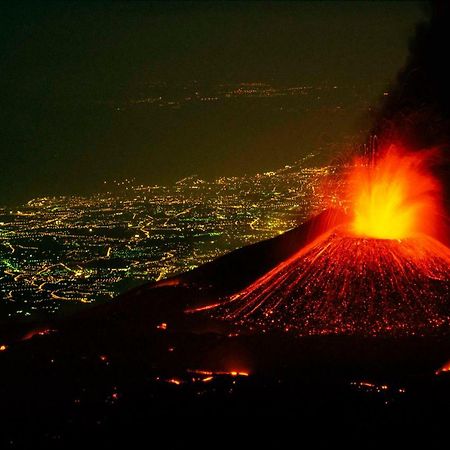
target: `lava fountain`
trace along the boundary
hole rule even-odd
[[[440,184],[431,174],[429,167],[431,152],[408,154],[393,146],[383,153],[374,164],[368,164],[362,159],[355,160],[348,177],[346,203],[349,207],[351,219],[348,224],[331,229],[247,287],[208,311],[212,317],[229,321],[240,329],[261,331],[274,330],[291,331],[301,335],[325,334],[392,335],[422,335],[450,330],[450,249],[437,239],[438,220],[443,217],[440,205]]]
[[[357,159],[350,174],[348,182],[348,195],[353,215],[352,231],[359,236],[382,239],[404,239],[420,233],[435,235],[439,219],[443,217],[440,198],[441,194],[440,183],[430,174],[429,165],[435,155],[434,151],[427,151],[408,154],[395,146],[390,146],[375,164],[367,165],[363,159]]]

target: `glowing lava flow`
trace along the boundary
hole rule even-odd
[[[294,331],[302,335],[319,334],[404,335],[433,333],[441,329],[450,330],[450,249],[428,234],[432,228],[430,224],[439,212],[439,184],[427,173],[423,160],[414,155],[401,155],[390,149],[373,167],[363,166],[359,160],[349,178],[350,198],[353,211],[353,223],[329,231],[263,276],[245,289],[208,311],[212,317],[229,320],[240,328],[264,331],[271,329]]]

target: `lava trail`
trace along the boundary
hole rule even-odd
[[[342,230],[337,229],[322,237],[210,312],[215,317],[230,320],[241,327],[263,330],[278,329],[297,332],[302,335],[321,334],[404,335],[433,333],[450,325],[450,311],[448,299],[450,284],[450,250],[438,241],[426,235],[418,235],[402,241],[356,237]]]

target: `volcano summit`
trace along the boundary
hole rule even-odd
[[[441,209],[439,201],[440,185],[427,171],[427,164],[432,152],[427,151],[413,155],[399,151],[397,147],[391,145],[373,165],[358,159],[351,170],[347,183],[349,189],[347,200],[352,217],[348,224],[333,228],[239,292],[209,311],[212,317],[229,320],[241,329],[265,331],[272,329],[297,332],[301,335],[339,334],[378,335],[417,335],[440,332],[450,324],[450,306],[448,301],[450,286],[450,249],[430,235],[436,231]]]

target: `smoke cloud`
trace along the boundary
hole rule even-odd
[[[449,62],[450,26],[450,3],[443,1],[434,1],[425,5],[428,11],[428,20],[417,25],[415,34],[410,43],[410,52],[407,62],[399,73],[395,82],[389,91],[389,95],[384,98],[377,112],[373,133],[383,141],[401,140],[408,148],[416,151],[431,147],[440,149],[442,157],[436,164],[435,173],[441,180],[444,190],[444,201],[449,212],[450,202],[450,173],[449,169],[450,131],[450,66]]]

